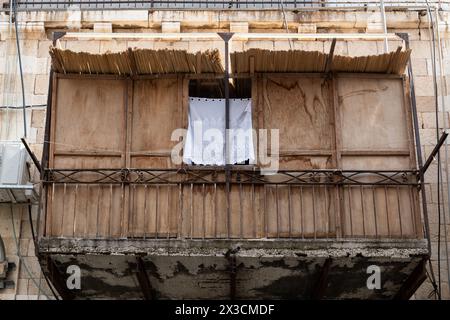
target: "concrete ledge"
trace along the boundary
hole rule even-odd
[[[335,240],[326,239],[312,240],[274,239],[260,240],[222,240],[218,239],[200,240],[162,239],[130,240],[70,239],[43,238],[39,239],[39,252],[43,254],[111,254],[126,255],[131,254],[166,255],[189,255],[222,256],[226,250],[239,248],[239,256],[288,256],[345,257],[352,256],[405,258],[418,255],[428,255],[426,240],[405,239],[397,240],[389,239],[369,240],[365,239]]]
[[[76,9],[64,11],[32,11],[19,13],[19,21],[36,22],[45,23],[45,28],[92,28],[95,23],[111,23],[114,28],[152,28],[159,29],[164,21],[180,21],[182,29],[193,29],[230,28],[232,23],[248,22],[249,29],[283,29],[284,16],[280,10],[228,10],[222,11],[208,10],[94,10],[81,11]],[[378,14],[378,10],[343,10],[329,9],[331,10],[307,11],[286,11],[286,21],[291,28],[295,28],[302,24],[316,24],[317,28],[342,28],[347,29],[367,27],[367,21],[372,21]],[[386,11],[387,28],[393,28],[414,29],[419,27],[428,28],[427,16],[422,9],[412,9],[410,10]],[[448,11],[440,12],[443,28],[449,24],[449,16]],[[9,21],[7,14],[0,13],[0,21]]]

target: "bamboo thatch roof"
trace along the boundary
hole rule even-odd
[[[52,65],[55,71],[61,73],[103,74],[117,74],[121,75],[144,74],[190,73],[223,73],[224,69],[221,62],[218,50],[199,52],[195,54],[180,50],[169,50],[129,49],[126,51],[114,53],[93,54],[84,52],[76,52],[69,50],[63,50],[54,47],[50,49],[50,54],[52,58]]]
[[[59,49],[53,47],[50,51],[53,67],[56,72],[63,73],[102,74],[135,75],[181,73],[205,73],[221,74],[225,71],[218,50],[210,50],[203,52],[192,53],[182,50],[171,50],[129,49],[124,52],[96,54]],[[376,55],[360,56],[356,57],[335,55],[314,51],[291,50],[287,51],[278,51],[258,49],[252,49],[242,52],[231,52],[231,72],[237,74],[257,72],[257,73],[322,72],[328,71],[336,72],[403,74],[410,55],[411,50],[402,51],[399,47],[395,52]]]
[[[252,49],[242,52],[235,52],[231,54],[232,73],[238,73],[261,72],[313,72],[325,72],[328,62],[330,65],[327,71],[336,72],[380,73],[393,74],[403,74],[410,55],[411,50],[403,51],[399,48],[397,51],[378,55],[360,56],[356,57],[335,55],[330,58],[329,54],[316,51],[305,51],[299,50],[281,51],[277,51],[257,49]]]

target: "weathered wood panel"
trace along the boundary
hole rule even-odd
[[[338,79],[339,107],[341,111],[342,127],[342,144],[344,150],[368,150],[372,151],[381,150],[404,150],[409,151],[409,141],[407,123],[405,116],[404,98],[401,79],[381,79],[347,78]]]
[[[129,103],[128,115],[130,123],[129,166],[135,168],[172,168],[177,166],[171,161],[171,149],[177,142],[171,141],[172,131],[183,127],[183,102],[181,98],[183,82],[178,77],[169,79],[147,80],[133,81],[132,99]],[[134,186],[130,187],[129,230],[128,236],[139,237],[173,237],[177,235],[177,229],[180,203],[178,185],[158,185],[149,187]]]
[[[99,155],[113,153],[120,153],[124,151],[125,123],[125,101],[126,85],[124,81],[117,80],[67,79],[59,79],[55,108],[53,112],[54,121],[53,136],[53,141],[55,156],[61,153],[91,152]],[[99,162],[92,162],[94,167]]]
[[[54,84],[57,89],[53,94],[51,135],[49,160],[51,168],[73,168],[84,169],[107,168],[122,168],[125,164],[126,92],[126,81],[116,80],[72,79],[55,78]],[[54,185],[48,190],[47,219],[47,233],[56,236],[67,236],[80,237],[88,235],[96,237],[115,236],[120,236],[121,230],[123,207],[122,199],[124,191],[119,187],[113,186],[77,185]]]
[[[255,81],[257,96],[254,103],[255,122],[254,127],[279,130],[280,167],[288,169],[316,169],[329,167],[329,157],[312,158],[313,154],[322,155],[328,152],[330,156],[333,144],[332,109],[330,102],[330,84],[328,80],[321,78],[266,77]],[[309,150],[309,155],[303,154]],[[268,145],[270,151],[270,137]]]
[[[183,121],[183,105],[180,96],[182,89],[182,84],[178,78],[173,79],[145,80],[134,81],[133,100],[131,114],[131,167],[154,168],[161,164],[161,168],[175,167],[169,159],[164,160],[165,157],[170,157],[171,148],[178,142],[171,141],[172,132],[176,129],[184,127]]]
[[[402,79],[358,78],[342,77],[337,80],[338,102],[341,122],[342,138],[342,168],[349,170],[405,170],[414,169],[415,161],[412,145],[412,131],[409,107],[405,103]],[[382,186],[368,187],[358,186],[344,188],[344,215],[343,235],[349,237],[415,237],[421,233],[421,226],[417,226],[415,217],[418,206],[417,190],[412,187],[404,186]]]

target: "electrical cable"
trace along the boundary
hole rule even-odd
[[[428,295],[428,298],[431,298],[434,294],[435,301],[437,297],[437,291],[435,286],[433,286],[433,290],[430,291]],[[433,284],[433,279],[430,275],[427,269],[425,269],[426,275],[426,276],[430,282],[431,283]]]
[[[435,31],[434,22],[433,18],[431,14],[431,10],[429,5],[428,0],[425,0],[429,19],[429,23],[428,28],[431,35],[431,44],[430,42],[433,76],[433,84],[435,103],[435,110],[436,138],[439,142],[439,118],[438,91],[436,75],[436,66],[435,43],[435,39],[434,35]],[[436,156],[437,158],[438,173],[437,174],[437,200],[438,222],[438,243],[437,252],[438,292],[437,290],[438,299],[441,300],[441,278],[440,261],[441,229],[441,182],[442,170],[440,160],[440,151],[438,151]]]
[[[32,220],[32,206],[30,200],[28,203],[28,215],[32,236],[35,247],[36,249],[37,247],[37,239],[35,234],[34,227]],[[48,278],[41,268],[41,275],[43,275],[45,279],[48,286],[56,300],[59,300],[58,296],[52,287]],[[41,292],[41,276],[39,279],[38,292]],[[38,293],[38,297],[39,299],[39,295]]]
[[[435,6],[435,12],[437,27],[436,29],[439,64],[440,68],[441,88],[441,94],[442,114],[442,125],[445,132],[447,132],[447,123],[445,118],[447,113],[445,99],[444,97],[447,95],[446,89],[444,85],[444,71],[443,62],[442,45],[440,40],[439,19],[438,10]],[[450,284],[450,265],[447,229],[448,228],[444,227],[444,238],[446,258],[447,268],[447,280]],[[447,200],[450,200],[450,179],[448,170],[449,169],[445,170],[446,174],[447,194]],[[445,153],[445,168],[449,168],[448,153],[448,142],[446,139],[444,147]],[[443,222],[444,226],[447,226],[447,219],[444,211],[443,218]],[[448,210],[449,218],[450,216],[450,210]],[[447,204],[447,209],[450,209]]]
[[[284,23],[286,30],[287,33],[291,33],[289,31],[289,28],[287,22],[286,15],[284,7],[284,3],[283,0],[280,0],[280,5],[283,17]],[[291,50],[293,49],[292,44],[292,39],[289,38],[288,40],[289,46]]]
[[[27,105],[24,107],[28,109],[33,108],[44,108],[48,105],[44,104],[39,104],[35,105]],[[0,109],[23,109],[23,106],[19,107],[15,106],[3,105],[4,106],[0,106]]]
[[[17,237],[14,220],[13,204],[10,204],[10,216],[12,227],[14,241],[16,245],[16,249],[17,253],[16,253],[20,261],[28,275],[30,279],[35,285],[39,289],[39,285],[32,274],[25,261],[20,251],[20,246],[19,241]],[[44,296],[48,299],[50,298],[49,297],[44,291]]]
[[[21,86],[22,99],[23,121],[23,129],[24,137],[27,138],[26,109],[30,107],[26,105],[24,80],[21,53],[19,37],[18,29],[17,8],[17,0],[12,0],[11,3],[13,8],[14,14],[14,20],[15,34],[19,67]],[[12,203],[10,207],[11,215],[11,220],[14,239],[16,244],[17,254],[21,263],[26,271],[30,279],[35,285],[38,289],[40,295],[41,287],[34,278],[30,271],[21,254],[19,240],[18,240],[15,228]],[[29,201],[28,206],[28,214],[30,226],[31,231],[34,245],[37,246],[36,236],[34,231],[34,227],[32,221],[32,215],[31,204]],[[48,280],[44,273],[43,273],[41,269],[41,274],[43,274],[47,282],[49,288],[52,293],[57,300],[59,300]],[[49,300],[49,296],[44,292],[45,297]],[[5,109],[11,109],[7,105]],[[12,107],[13,110],[18,107]]]
[[[14,0],[13,11],[14,9],[14,18],[15,32],[16,38],[17,52],[19,64],[20,77],[21,85],[22,100],[23,108],[23,116],[24,136],[26,139],[27,135],[26,114],[25,89],[24,86],[24,81],[22,63],[22,62],[19,37],[18,29],[17,8],[17,0]]]

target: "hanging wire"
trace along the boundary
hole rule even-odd
[[[41,283],[41,279],[43,275],[44,277],[48,287],[57,301],[58,300],[60,299],[52,287],[50,281],[45,273],[44,273],[41,268],[41,273],[39,278],[38,291],[38,300],[42,290]],[[32,238],[35,248],[38,246],[37,239],[34,228],[32,217],[32,206],[30,200],[28,203],[28,216],[32,237]]]
[[[27,135],[26,113],[25,91],[24,84],[24,82],[21,53],[18,27],[17,6],[17,1],[19,0],[14,0],[13,6],[14,14],[14,21],[15,29],[16,41],[17,51],[19,66],[20,75],[21,87],[22,98],[23,114],[23,130],[24,136],[26,139]]]
[[[287,22],[286,15],[284,7],[284,3],[283,0],[280,0],[280,6],[282,13],[284,22],[283,23],[285,27],[287,33],[291,33],[289,31],[289,28]],[[293,49],[292,44],[292,39],[288,38],[288,40],[289,46],[291,50]]]
[[[439,126],[439,119],[438,92],[436,70],[436,63],[435,44],[436,44],[434,35],[435,31],[434,22],[428,0],[426,0],[427,11],[429,20],[428,29],[431,36],[431,40],[430,44],[431,50],[431,55],[433,75],[433,84],[435,103],[435,110],[436,138],[438,142],[440,137]],[[437,259],[437,269],[438,274],[437,293],[438,299],[441,300],[441,272],[440,257],[441,235],[441,192],[442,188],[441,183],[442,171],[440,159],[440,151],[438,151],[436,156],[437,160],[438,171],[437,178],[437,196],[438,230],[438,236]],[[431,267],[431,261],[430,264]]]
[[[6,105],[2,105],[1,104],[0,109],[23,109],[23,106],[18,106]],[[47,105],[45,104],[38,104],[34,105],[27,105],[24,107],[28,109],[33,108],[46,108]]]
[[[11,220],[14,242],[16,246],[16,253],[21,263],[29,277],[29,278],[34,284],[37,288],[41,288],[40,287],[38,283],[34,277],[25,261],[24,257],[23,257],[21,252],[20,249],[19,239],[18,239],[15,226],[14,217],[13,204],[10,204],[10,220]],[[44,295],[48,300],[50,298],[49,297],[45,292]],[[50,286],[51,291],[52,290],[53,293],[53,291]]]
[[[435,7],[435,13],[437,26],[436,30],[437,36],[437,43],[439,63],[440,68],[441,88],[441,95],[442,113],[443,121],[442,125],[445,132],[447,131],[446,115],[447,113],[445,101],[445,97],[447,93],[444,84],[444,73],[442,47],[440,39],[439,22],[439,17],[437,7]],[[447,197],[448,202],[446,207],[448,212],[450,218],[450,212],[448,204],[450,200],[450,180],[448,168],[449,168],[448,153],[448,142],[446,139],[444,147],[445,168],[447,168],[446,173]],[[450,265],[449,254],[447,229],[448,228],[444,227],[444,237],[445,249],[447,268],[447,280],[450,284]],[[447,218],[444,210],[443,218],[443,222],[444,226],[447,226]]]
[[[27,136],[26,113],[26,109],[34,106],[27,106],[25,100],[25,90],[20,45],[18,29],[17,10],[17,0],[10,0],[10,20],[9,26],[11,29],[12,19],[14,19],[14,23],[16,43],[19,67],[21,85],[22,101],[22,107],[10,106],[8,105],[0,106],[0,109],[6,109],[8,116],[10,109],[23,109],[23,132],[25,139]],[[30,270],[20,250],[20,245],[15,226],[13,204],[10,204],[10,217],[12,226],[13,236],[16,247],[16,253],[23,267],[30,279],[38,289],[38,300],[41,293],[48,299],[50,299],[46,293],[42,291],[41,282],[42,274],[47,282],[49,288],[55,298],[59,301],[58,297],[45,274],[41,271],[39,278],[39,284],[36,280]],[[28,215],[33,242],[36,249],[37,241],[32,220],[31,202],[28,202]],[[14,92],[11,89],[12,78],[11,81],[4,81],[10,84],[9,90],[5,90],[5,92],[9,91]],[[7,119],[8,126],[7,137],[9,139],[9,116]],[[14,13],[14,17],[13,17],[12,13]],[[16,78],[14,75],[14,81]],[[7,53],[9,53],[8,49]]]

